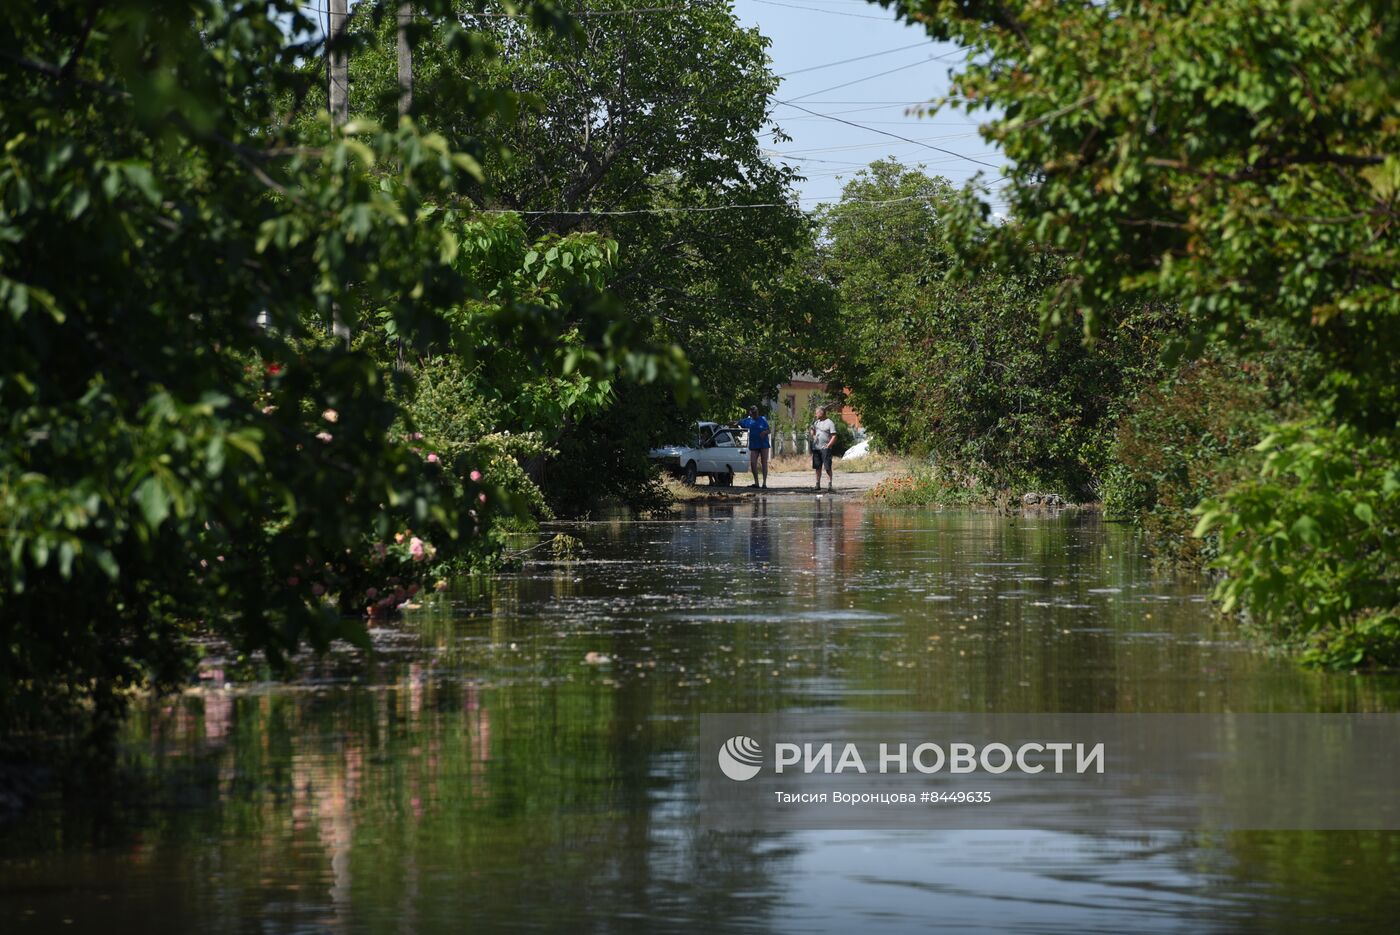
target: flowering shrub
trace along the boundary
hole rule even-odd
[[[395,533],[386,541],[372,542],[362,555],[349,555],[341,562],[297,563],[284,583],[292,590],[308,590],[313,597],[332,596],[341,610],[348,613],[381,616],[393,613],[427,587],[427,583],[437,577],[433,560],[437,553],[437,548],[408,529]]]

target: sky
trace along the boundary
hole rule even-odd
[[[998,177],[999,171],[965,157],[999,166],[1002,161],[996,149],[977,135],[976,124],[986,113],[973,116],[949,109],[933,117],[911,113],[910,109],[948,92],[950,69],[960,63],[963,54],[953,44],[933,42],[922,29],[898,22],[891,12],[862,0],[735,0],[735,14],[745,26],[756,26],[769,40],[774,72],[783,79],[775,98],[801,107],[775,103],[774,116],[791,141],[764,140],[774,160],[798,167],[808,178],[797,185],[804,209],[838,199],[844,181],[873,160],[892,156],[910,164],[923,163],[931,174],[942,175],[958,186],[979,171],[988,182]],[[924,143],[909,143],[882,135],[879,130]]]
[[[744,26],[756,27],[771,42],[769,53],[774,71],[782,80],[772,108],[779,127],[791,139],[782,143],[769,134],[762,141],[773,160],[797,167],[806,178],[796,184],[803,209],[838,200],[844,181],[874,160],[891,156],[960,185],[979,171],[988,183],[998,178],[1001,159],[995,147],[980,138],[975,128],[984,111],[973,117],[950,108],[934,116],[914,112],[918,106],[948,92],[950,69],[962,60],[962,52],[954,44],[933,42],[922,29],[896,21],[892,12],[863,0],[733,0],[735,15]],[[327,0],[308,0],[302,6],[314,15],[326,8]],[[1003,204],[991,198],[994,213]],[[907,142],[883,134],[893,134],[916,142]]]

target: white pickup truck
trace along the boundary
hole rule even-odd
[[[696,424],[692,443],[651,449],[648,455],[667,471],[690,485],[695,485],[699,476],[707,476],[713,486],[731,486],[735,476],[748,470],[749,460],[746,431],[735,426],[703,421]]]

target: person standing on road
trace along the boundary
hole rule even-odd
[[[816,408],[816,419],[809,429],[811,444],[812,463],[816,478],[815,488],[820,491],[822,470],[825,468],[828,480],[828,490],[833,490],[832,465],[833,452],[832,448],[836,440],[836,428],[834,422],[827,417],[827,410],[823,405]]]
[[[754,481],[749,487],[759,488],[760,462],[762,470],[762,488],[766,489],[768,476],[769,454],[771,443],[771,431],[767,419],[760,414],[757,405],[748,408],[748,416],[737,423],[740,427],[748,430],[748,442],[750,466]]]

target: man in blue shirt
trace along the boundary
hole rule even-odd
[[[750,467],[755,481],[749,487],[760,488],[759,478],[760,462],[762,469],[762,488],[766,489],[768,472],[769,454],[771,443],[771,431],[767,419],[759,414],[758,406],[751,406],[748,411],[748,417],[737,422],[740,427],[748,430],[748,440]]]

